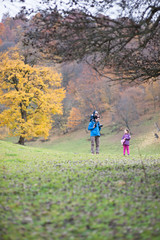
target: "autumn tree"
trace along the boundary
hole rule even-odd
[[[70,114],[68,118],[67,127],[70,129],[75,129],[76,125],[77,126],[81,123],[82,119],[81,113],[80,110],[74,107],[73,107],[70,112]]]
[[[143,116],[145,112],[145,103],[144,99],[145,95],[142,87],[140,86],[129,87],[125,86],[119,86],[119,95],[117,99],[116,100],[115,106],[116,112],[115,110],[116,116],[118,121],[124,125],[129,129],[131,130],[131,126],[134,120],[138,120],[141,114],[141,116]]]
[[[3,41],[2,42],[2,37],[5,30],[4,24],[2,23],[0,23],[0,45],[1,45]]]
[[[37,66],[33,67],[29,65],[24,63],[23,57],[19,55],[17,51],[13,50],[13,51],[5,53],[0,56],[0,100],[1,104],[4,104],[7,108],[0,113],[0,126],[6,126],[10,129],[10,133],[15,136],[19,136],[18,144],[24,144],[24,140],[33,137],[44,136],[42,137],[47,138],[50,130],[52,126],[52,120],[51,118],[52,114],[62,114],[62,101],[65,96],[65,92],[61,85],[61,76],[56,72],[49,68]]]
[[[76,68],[76,72],[70,80],[68,84],[67,91],[70,96],[72,96],[73,101],[72,104],[75,107],[80,109],[82,116],[82,121],[87,122],[85,121],[89,119],[91,113],[96,109],[101,113],[109,109],[109,105],[110,103],[108,91],[109,91],[109,87],[106,82],[104,82],[102,78],[90,67],[86,64],[77,64]]]
[[[156,110],[156,109],[158,106],[160,102],[160,81],[155,81],[157,82],[151,82],[151,83],[146,85],[146,84],[144,85],[145,87],[146,96],[145,97],[146,102],[149,102],[147,103],[151,102],[150,108],[154,110],[155,112]]]
[[[7,14],[3,16],[2,21],[3,26],[4,24],[5,29],[3,33],[2,40],[3,38],[3,41],[13,42],[16,43],[19,39],[20,35],[22,31],[22,26],[26,25],[25,24],[25,21],[21,21],[23,20],[19,18],[14,18],[12,17],[8,14]]]
[[[134,100],[126,96],[122,98],[121,98],[116,107],[121,120],[123,124],[125,124],[126,127],[131,130],[130,127],[130,125],[132,121],[137,119],[138,117],[136,116],[138,116],[135,105]]]
[[[22,29],[26,24],[26,22],[23,18],[23,22],[22,19],[17,17],[15,18],[12,17],[8,14],[4,14],[2,18],[2,22],[0,24],[0,52],[5,51],[6,51],[11,47],[15,46],[15,45],[21,38],[22,32],[24,29],[22,30]]]
[[[49,8],[45,11],[41,11],[41,20],[34,25],[34,30],[30,26],[28,33],[28,37],[32,40],[34,45],[41,48],[41,50],[49,54],[50,58],[63,62],[65,61],[84,60],[90,63],[96,70],[102,74],[108,75],[109,67],[118,73],[123,72],[123,77],[122,74],[120,80],[125,80],[130,82],[134,81],[139,83],[148,81],[152,79],[156,80],[160,75],[159,56],[160,58],[160,44],[159,40],[160,36],[160,2],[156,0],[139,0],[135,1],[129,0],[121,0],[117,1],[113,0],[90,0],[92,1],[84,0],[83,3],[79,0],[69,0],[68,3],[69,8],[64,10],[60,18],[57,12],[57,8],[53,9]],[[109,13],[112,11],[116,12],[116,8],[118,8],[117,14],[114,15]],[[62,7],[64,1],[62,0]]]

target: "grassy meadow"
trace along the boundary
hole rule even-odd
[[[160,233],[160,159],[159,140],[154,139],[151,131],[147,133],[145,129],[149,129],[148,125],[143,124],[143,131],[140,130],[132,136],[131,151],[130,157],[123,157],[120,143],[120,139],[123,132],[115,133],[110,128],[104,128],[101,140],[100,155],[91,155],[89,137],[86,133],[81,132],[69,134],[61,138],[54,139],[54,142],[47,142],[42,145],[35,143],[27,143],[27,146],[22,146],[6,141],[0,141],[0,147],[1,151],[0,158],[0,240],[58,240],[62,239],[69,240],[110,240],[115,239],[120,240],[139,239],[144,240],[159,239]]]

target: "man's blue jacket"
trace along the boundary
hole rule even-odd
[[[98,121],[97,123],[93,120],[89,123],[88,128],[89,131],[90,129],[90,136],[100,136],[100,131],[101,129],[100,124]],[[94,128],[95,123],[96,125]]]

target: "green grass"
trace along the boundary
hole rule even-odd
[[[67,146],[65,140],[57,151],[49,145],[48,149],[28,146],[21,146],[0,140],[0,147],[1,151],[0,160],[0,240],[58,240],[62,239],[69,240],[119,240],[140,239],[142,240],[159,239],[160,232],[160,155],[157,151],[155,154],[149,155],[149,150],[140,156],[136,152],[127,158],[123,158],[121,146],[111,141],[110,145],[107,149],[105,144],[101,143],[101,155],[91,155],[88,151],[90,143],[87,139],[83,138],[76,142],[75,140],[69,141]],[[131,145],[132,151],[137,146]],[[73,151],[69,151],[71,143]]]

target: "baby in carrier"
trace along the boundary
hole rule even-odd
[[[92,120],[96,120],[94,119],[99,116],[99,115],[98,111],[94,111],[90,117],[90,123]]]
[[[100,118],[98,111],[95,110],[90,117],[90,122],[93,121],[95,121],[95,119]],[[101,124],[98,126],[103,127],[103,125]]]

